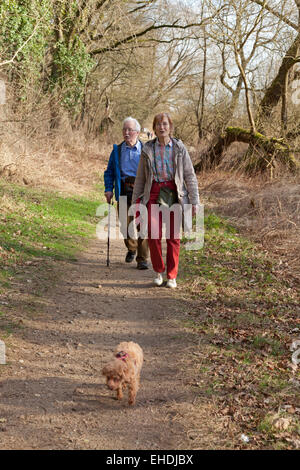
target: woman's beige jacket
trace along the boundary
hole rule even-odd
[[[185,204],[199,205],[199,198],[198,183],[190,156],[182,141],[174,138],[172,140],[174,147],[174,162],[175,178],[174,178],[177,189],[179,202],[182,206]],[[146,142],[143,146],[134,186],[132,201],[133,205],[139,197],[141,201],[145,206],[147,204],[150,198],[150,194],[153,178],[153,170],[154,146],[155,138],[153,140]]]

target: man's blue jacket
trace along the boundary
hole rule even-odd
[[[122,143],[118,145],[116,144],[113,145],[113,149],[110,155],[108,164],[107,168],[104,172],[104,176],[105,192],[111,191],[111,192],[115,191],[115,198],[118,203],[121,190],[121,167],[120,163],[121,155],[121,149]],[[143,145],[142,141],[141,143],[142,147]]]

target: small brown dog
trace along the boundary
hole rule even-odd
[[[106,383],[109,389],[117,391],[117,399],[120,400],[123,398],[123,391],[128,384],[128,402],[130,406],[135,404],[136,395],[139,388],[140,374],[143,362],[143,352],[140,346],[137,343],[131,342],[123,342],[119,344],[115,350],[114,355],[115,359],[104,366],[102,373],[106,378]]]

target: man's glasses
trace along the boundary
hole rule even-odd
[[[127,128],[123,129],[124,134],[126,132],[133,133],[138,131],[134,129],[130,129]]]

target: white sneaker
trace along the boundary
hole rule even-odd
[[[171,288],[176,288],[177,286],[176,280],[175,278],[173,279],[168,279],[166,285],[166,287]]]
[[[161,273],[156,273],[156,277],[155,277],[154,281],[153,281],[156,286],[161,286],[163,283],[163,278]]]

